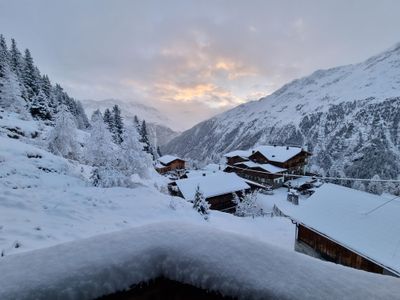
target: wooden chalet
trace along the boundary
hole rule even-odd
[[[398,220],[400,213],[400,200],[379,196],[332,184],[324,184],[302,205],[286,212],[297,225],[296,240],[296,250],[310,255],[350,267],[376,273],[400,277],[400,249],[399,244],[400,224]]]
[[[308,158],[312,154],[299,147],[285,146],[275,146],[261,146],[256,148],[252,150],[252,154],[248,157],[251,161],[262,164],[270,164],[287,170],[289,174],[294,174],[305,175],[305,168],[308,162]]]
[[[206,199],[210,204],[211,209],[231,212],[235,210],[235,205],[232,201],[234,193],[238,194],[240,196],[242,192],[250,191],[252,186],[245,181],[245,180],[233,173],[219,172],[203,176],[198,176],[190,178],[177,180],[175,182],[171,183],[169,187],[171,194],[181,197],[192,202],[198,186]]]
[[[171,171],[178,170],[184,170],[186,161],[182,159],[175,156],[169,155],[164,155],[157,159],[156,163],[155,168],[160,174],[164,174]]]
[[[305,174],[305,168],[308,161],[308,157],[312,154],[299,147],[285,146],[261,146],[248,150],[238,150],[230,152],[224,155],[227,161],[227,167],[225,170],[228,172],[234,172],[240,176],[257,182],[263,184],[267,184],[273,187],[278,187],[282,185],[284,181],[290,179],[290,174],[302,175]]]
[[[287,170],[270,164],[258,164],[251,161],[236,162],[233,166],[229,164],[225,169],[226,172],[233,172],[237,174],[241,177],[255,182],[273,187],[278,187],[282,185],[284,181],[284,174],[287,174]]]

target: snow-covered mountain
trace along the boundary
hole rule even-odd
[[[307,146],[314,154],[311,161],[312,169],[332,174],[371,178],[375,174],[388,178],[396,178],[400,171],[400,43],[390,49],[363,62],[315,72],[309,76],[290,82],[272,94],[262,99],[244,104],[203,122],[184,132],[164,147],[164,152],[172,153],[197,160],[208,161],[218,161],[223,153],[236,149],[247,149],[258,144],[287,144]]]
[[[124,117],[129,120],[133,120],[135,114],[141,120],[146,120],[150,136],[150,138],[155,145],[163,145],[179,135],[180,133],[170,128],[173,126],[171,120],[157,109],[153,107],[145,105],[141,103],[130,101],[125,101],[117,99],[107,99],[103,100],[83,100],[81,101],[89,117],[95,110],[100,109],[103,113],[106,108],[112,108],[113,105],[118,105],[121,109]]]

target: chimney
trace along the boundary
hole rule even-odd
[[[276,147],[276,144],[272,145],[275,147]]]
[[[202,176],[206,176],[206,173],[203,173]]]
[[[287,145],[286,150],[289,150],[289,146],[288,147]]]

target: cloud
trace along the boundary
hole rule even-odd
[[[249,2],[232,0],[212,1],[155,0],[143,1],[122,0],[115,2],[100,0],[81,0],[60,1],[40,0],[32,1],[22,0],[0,1],[0,28],[7,38],[15,37],[21,48],[29,46],[40,69],[56,82],[60,82],[73,97],[84,99],[118,98],[137,101],[157,107],[175,121],[180,128],[187,128],[202,120],[249,100],[253,100],[271,93],[282,85],[295,78],[306,75],[318,68],[323,68],[359,61],[386,48],[397,42],[400,23],[397,13],[400,9],[400,2],[387,0],[383,3],[369,0],[339,1],[331,2],[306,0],[301,2],[284,0],[280,1],[256,0]]]

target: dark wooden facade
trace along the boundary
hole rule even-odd
[[[240,162],[248,161],[249,159],[239,156],[234,156],[232,157],[227,157],[227,164],[229,165],[233,165]]]
[[[185,161],[180,159],[176,159],[165,165],[162,166],[164,167],[156,168],[156,169],[160,174],[164,174],[171,171],[185,169]]]
[[[279,162],[272,160],[274,159],[269,160],[260,152],[258,151],[254,152],[250,157],[249,155],[249,159],[257,163],[264,164],[268,163],[274,165],[278,167],[287,169],[289,173],[296,174],[302,174],[304,173],[304,169],[306,165],[308,162],[308,158],[311,154],[309,152],[302,150],[302,151],[288,160],[284,162]]]
[[[346,266],[370,272],[395,276],[391,271],[386,269],[369,259],[335,242],[323,235],[301,224],[297,224],[297,243],[304,244],[321,257],[322,259]]]
[[[271,173],[266,173],[266,171],[260,168],[249,168],[243,164],[238,164],[234,166],[236,167],[232,167],[228,165],[224,171],[227,172],[234,172],[239,176],[246,179],[262,184],[267,185],[274,187],[278,187],[282,185],[284,181],[283,174]]]

